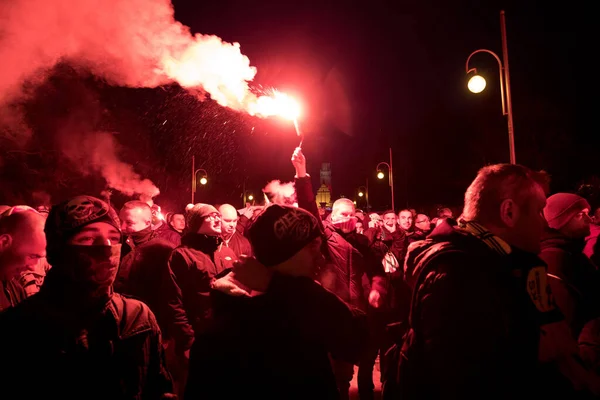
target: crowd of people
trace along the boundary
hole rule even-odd
[[[600,212],[590,217],[592,210],[585,198],[572,193],[548,193],[549,176],[518,165],[500,164],[483,167],[466,191],[461,215],[442,207],[433,218],[410,209],[363,213],[346,197],[334,201],[330,214],[316,203],[304,155],[299,147],[291,158],[296,173],[291,190],[276,190],[277,184],[264,187],[265,203],[238,209],[229,204],[191,204],[180,212],[165,214],[152,201],[130,200],[117,211],[103,199],[81,194],[44,210],[25,206],[2,206],[0,217],[0,360],[1,398],[14,399],[60,398],[65,399],[348,399],[356,365],[359,399],[375,399],[373,370],[379,358],[384,399],[593,398],[600,396],[600,288],[599,253]]]

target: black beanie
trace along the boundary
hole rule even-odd
[[[114,209],[105,202],[97,198],[90,196],[77,196],[72,199],[56,205],[52,207],[48,216],[44,229],[47,240],[47,248],[48,258],[50,261],[54,252],[83,227],[92,223],[101,222],[105,222],[111,225],[121,232],[120,221]]]
[[[320,236],[321,232],[318,221],[311,213],[299,208],[272,204],[265,209],[256,219],[250,227],[248,233],[249,240],[253,248],[256,259],[267,267],[274,266],[286,261],[315,239]]]

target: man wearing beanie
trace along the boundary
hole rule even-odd
[[[207,330],[197,338],[191,353],[189,378],[186,393],[186,400],[251,398],[262,399],[338,399],[339,395],[329,356],[349,362],[356,362],[366,342],[366,318],[360,311],[352,310],[336,296],[315,282],[318,270],[324,261],[321,251],[321,234],[318,220],[306,211],[293,207],[273,204],[267,207],[250,227],[248,234],[256,259],[246,258],[214,283],[211,295],[213,303],[213,317]]]
[[[121,245],[120,222],[114,210],[102,200],[89,196],[79,196],[53,207],[46,222],[47,258],[52,266],[39,292],[0,316],[0,342],[2,358],[0,372],[3,382],[3,394],[8,398],[30,399],[50,398],[73,399],[148,399],[169,398],[171,391],[170,377],[164,366],[160,332],[154,316],[146,305],[136,300],[125,298],[113,292],[112,286],[118,269]],[[36,384],[31,385],[32,376]]]
[[[210,307],[209,294],[211,282],[216,275],[223,271],[226,267],[215,259],[215,255],[221,243],[221,215],[215,207],[208,204],[199,203],[187,210],[186,219],[186,232],[182,238],[182,245],[173,251],[169,261],[169,265],[175,276],[178,284],[182,291],[184,309],[196,335],[203,330],[205,325],[205,320],[209,313]]]
[[[583,253],[585,238],[589,235],[591,219],[589,215],[590,206],[585,199],[577,195],[569,193],[558,193],[549,197],[544,212],[548,225],[542,238],[540,256],[548,265],[549,282],[557,305],[564,315],[570,326],[573,337],[577,340],[586,324],[596,318],[600,317],[600,273],[597,266]],[[596,347],[600,349],[600,337],[590,338]],[[590,340],[585,341],[591,346]]]

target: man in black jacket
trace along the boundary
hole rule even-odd
[[[150,399],[174,398],[170,377],[165,367],[160,330],[153,314],[144,303],[114,293],[112,287],[119,263],[121,244],[120,222],[114,210],[102,200],[89,196],[79,196],[51,208],[45,228],[47,240],[47,258],[52,266],[40,291],[0,316],[0,352],[2,359],[0,370],[3,397],[25,399],[53,398],[70,399]]]
[[[384,398],[470,399],[549,398],[577,398],[574,389],[582,389],[597,395],[599,388],[597,378],[584,369],[578,360],[576,343],[571,339],[562,315],[556,306],[548,282],[545,263],[537,257],[545,221],[542,214],[545,204],[546,175],[519,165],[500,164],[483,167],[466,192],[462,218],[458,223],[446,218],[424,241],[412,243],[406,259],[405,277],[414,291],[410,316],[410,328],[399,357],[399,368],[384,385]]]

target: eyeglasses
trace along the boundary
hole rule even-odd
[[[221,215],[218,213],[214,213],[207,215],[205,218],[209,220],[214,221],[221,220]]]

